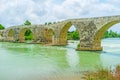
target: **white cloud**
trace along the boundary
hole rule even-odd
[[[26,19],[30,20],[33,24],[37,24],[44,23],[50,21],[56,21],[66,19],[73,18],[88,17],[99,16],[112,15],[116,15],[120,14],[120,10],[119,7],[120,2],[118,0],[114,0],[108,1],[110,0],[104,0],[104,2],[99,0],[9,0],[11,1],[5,0],[0,0],[0,23],[8,27],[14,25],[16,25],[23,24]]]

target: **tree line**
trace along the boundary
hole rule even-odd
[[[111,30],[110,31],[106,31],[103,37],[104,38],[120,38],[120,33],[115,32]]]
[[[104,38],[120,38],[120,33],[115,32],[111,30],[107,31],[106,31],[103,37]],[[78,32],[79,31],[75,31],[69,32],[68,30],[67,39],[70,40],[79,40],[79,36],[80,36]]]

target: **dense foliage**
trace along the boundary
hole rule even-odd
[[[5,29],[5,28],[1,23],[0,26],[0,30]]]
[[[28,29],[25,33],[25,40],[33,40],[33,36],[32,32]]]
[[[79,39],[79,35],[78,31],[74,31],[70,32],[68,30],[67,39],[70,40],[78,40]]]
[[[110,31],[106,31],[103,37],[104,38],[120,38],[120,34],[116,33],[118,32],[113,32],[111,29]]]

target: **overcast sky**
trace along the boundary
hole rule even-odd
[[[25,20],[29,20],[33,23],[31,24],[41,24],[47,22],[51,22],[63,20],[68,19],[75,18],[79,18],[101,16],[118,15],[120,15],[120,1],[118,0],[0,0],[0,23],[7,27],[11,27],[10,26],[23,24]]]

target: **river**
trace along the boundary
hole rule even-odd
[[[71,43],[70,43],[66,46],[45,46],[38,44],[30,44],[18,43],[0,42],[0,80],[63,80],[64,77],[73,77],[77,76],[77,77],[83,73],[81,72],[88,71],[93,71],[100,67],[106,68],[110,68],[114,69],[116,65],[119,65],[120,63],[120,39],[106,39],[102,40],[103,51],[96,52],[84,51],[75,51],[75,48],[78,42],[79,41],[75,41]],[[68,79],[71,80],[73,79]]]

